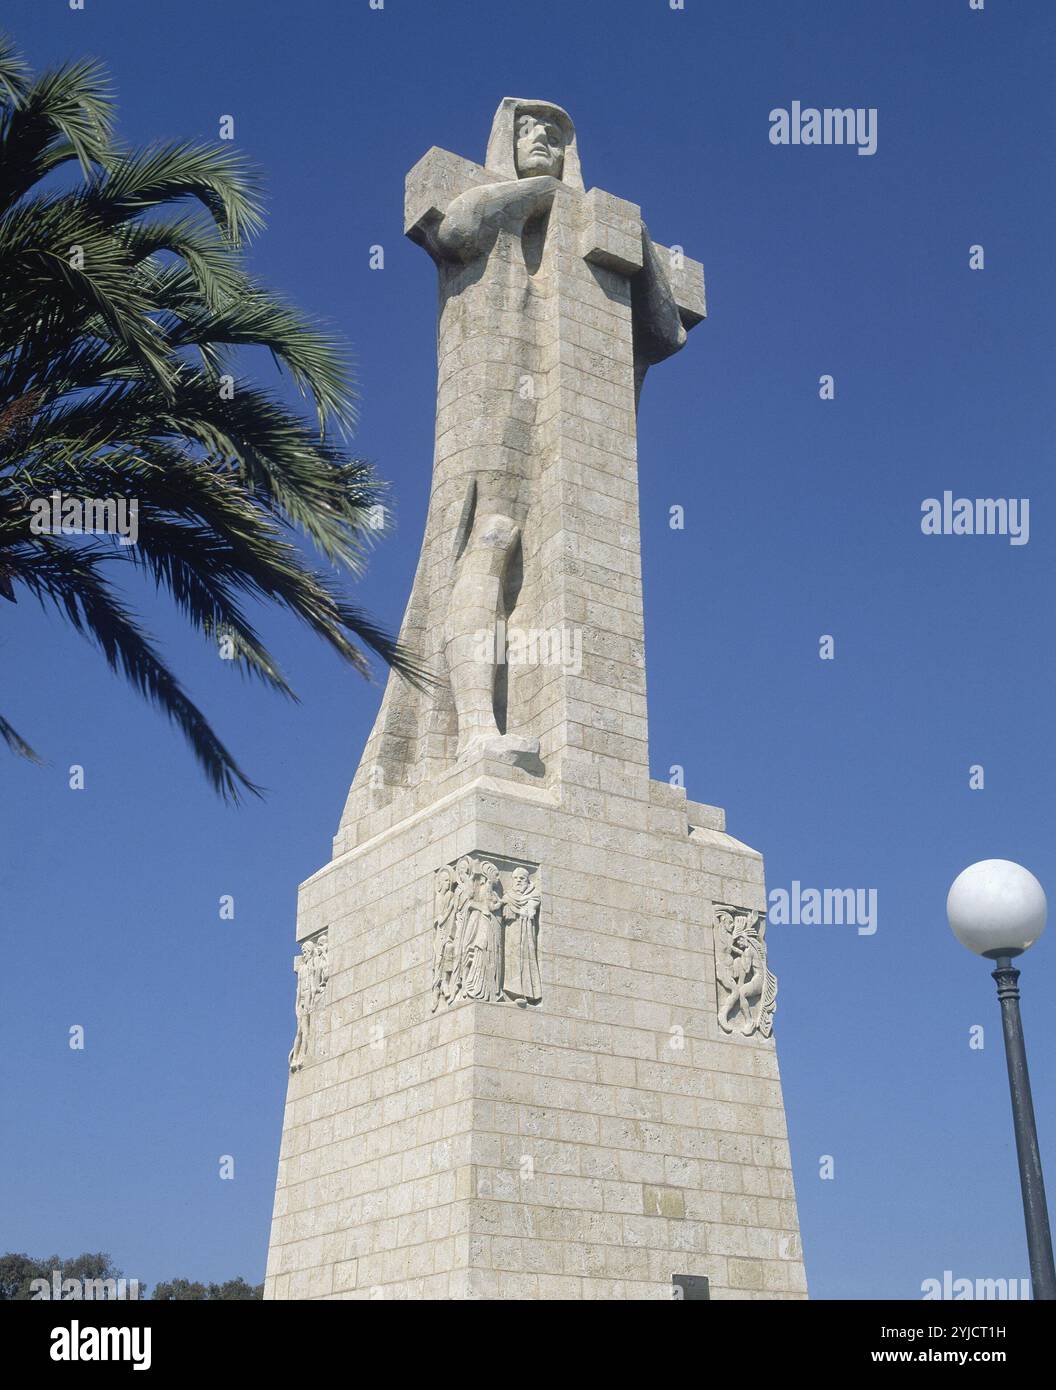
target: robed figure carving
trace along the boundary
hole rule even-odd
[[[636,399],[648,366],[677,351],[704,312],[700,266],[654,245],[635,205],[596,190],[584,192],[575,128],[567,112],[548,102],[505,98],[494,117],[484,167],[434,147],[407,176],[406,234],[430,254],[439,271],[438,388],[433,486],[423,549],[401,636],[440,678],[437,688],[420,692],[392,679],[354,785],[344,823],[389,798],[385,792],[438,774],[475,750],[532,769],[561,749],[565,723],[549,684],[563,673],[506,663],[502,636],[511,626],[544,631],[567,619],[572,609],[560,590],[562,509],[569,501],[567,464],[577,440],[590,441],[612,469],[630,468],[633,486]],[[608,439],[627,440],[617,453]]]
[[[511,886],[503,901],[505,928],[503,956],[503,995],[523,1007],[536,1003],[541,999],[542,989],[538,955],[539,914],[542,896],[525,867],[517,866],[511,876]]]
[[[442,1000],[450,1005],[462,999],[495,1002],[512,1001],[522,1008],[538,1006],[543,995],[538,949],[541,892],[526,866],[518,865],[505,871],[505,883],[495,862],[464,856],[452,866],[442,866],[434,878],[432,1008],[435,1013]]]
[[[324,996],[329,977],[329,930],[323,930],[314,937],[306,939],[302,944],[301,955],[295,960],[294,967],[297,973],[295,1008],[297,1024],[294,1041],[289,1056],[289,1067],[292,1072],[299,1071],[312,1054],[315,1031],[316,1014]]]

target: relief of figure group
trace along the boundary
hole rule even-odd
[[[541,999],[541,980],[538,957],[538,940],[541,893],[526,867],[519,865],[506,872],[505,884],[495,863],[463,856],[455,865],[441,868],[435,878],[433,972],[433,1012],[443,999],[450,1005],[461,999],[501,1002],[508,999],[521,1007],[537,1007]]]

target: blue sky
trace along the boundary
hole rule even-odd
[[[557,100],[576,120],[586,182],[640,203],[654,237],[704,261],[711,314],[684,352],[649,376],[640,423],[640,466],[653,775],[681,763],[691,798],[726,806],[731,832],[765,852],[769,885],[876,888],[880,927],[772,927],[770,960],[781,981],[776,1027],[812,1295],[917,1298],[925,1278],[1028,1275],[997,1007],[986,966],[955,943],[944,921],[945,891],[960,868],[981,857],[1013,857],[1056,888],[1053,737],[1053,105],[1056,10],[1043,0],[969,8],[968,1],[687,0],[683,13],[658,0],[497,5],[478,0],[303,1],[121,0],[6,0],[2,22],[36,66],[94,52],[113,72],[125,138],[215,137],[221,114],[235,115],[237,144],[267,173],[270,226],[251,251],[255,271],[348,336],[358,357],[363,419],[356,447],[391,481],[400,530],[374,556],[356,599],[398,626],[423,526],[433,445],[435,272],[424,254],[401,237],[403,174],[432,143],[480,160],[495,105],[506,93]],[[97,654],[25,601],[2,612],[0,683],[4,713],[51,761],[45,770],[0,760],[0,917],[5,931],[3,1248],[69,1255],[102,1247],[142,1279],[263,1277],[292,1018],[295,885],[322,864],[380,695],[287,621],[267,616],[264,629],[303,700],[297,707],[246,684],[144,593],[150,627],[268,800],[234,812],[214,799],[178,736],[112,677]],[[1056,1051],[1045,1029],[1056,979],[1054,942],[1046,937],[1025,961],[1024,1012],[1042,1147],[1056,1188]],[[1031,541],[921,535],[920,502],[947,489],[961,496],[1030,498]],[[878,151],[770,145],[768,113],[792,103],[878,108]],[[67,789],[70,764],[86,767],[86,790]],[[836,660],[818,660],[819,635],[836,637]],[[235,895],[235,921],[218,919],[219,895]],[[836,399],[818,400],[820,374],[834,374]],[[985,766],[985,791],[969,790],[969,765]],[[87,1029],[83,1053],[66,1045],[73,1024]],[[385,270],[367,267],[373,243],[385,245]],[[967,268],[974,243],[985,246],[985,271]],[[235,1156],[235,1180],[218,1179],[223,1154]],[[835,1179],[819,1179],[819,1156],[834,1156]],[[986,1048],[969,1049],[969,1028],[982,1023]],[[685,530],[666,524],[673,504],[685,507]]]

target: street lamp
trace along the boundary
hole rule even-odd
[[[947,897],[947,915],[954,934],[968,949],[995,962],[993,974],[1000,1002],[1025,1219],[1033,1294],[1036,1300],[1056,1300],[1056,1274],[1019,1005],[1018,972],[1011,961],[1038,940],[1045,926],[1047,906],[1045,892],[1035,876],[1020,864],[993,858],[970,865],[954,881]]]

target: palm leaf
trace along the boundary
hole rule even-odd
[[[98,571],[103,557],[47,541],[20,565],[17,577],[44,603],[50,600],[77,631],[96,643],[111,669],[123,675],[140,693],[161,709],[184,734],[212,786],[224,799],[239,803],[243,790],[259,796],[262,791],[244,773],[217,737],[203,714],[189,698],[128,611]]]
[[[371,523],[384,489],[370,466],[335,443],[355,426],[355,391],[348,354],[341,340],[247,275],[239,247],[262,224],[260,181],[238,153],[188,142],[159,142],[139,151],[119,148],[112,139],[113,105],[105,75],[95,62],[69,63],[33,80],[9,43],[0,36],[0,595],[12,602],[29,593],[99,647],[109,665],[180,727],[212,785],[228,800],[257,791],[182,687],[109,576],[138,571],[172,599],[183,619],[210,642],[231,638],[237,670],[294,699],[290,684],[246,615],[246,601],[295,614],[357,671],[368,675],[373,652],[416,686],[436,683],[429,671],[347,596],[344,579],[360,571],[379,532]],[[65,497],[134,499],[138,509],[138,544],[124,548],[107,536],[65,538],[36,532],[31,503],[56,491]],[[315,410],[312,420],[237,370],[246,347],[265,347]],[[82,167],[81,186],[44,193],[39,181],[70,160]],[[14,752],[36,758],[30,746],[1,718],[0,736]],[[334,568],[321,574],[304,552],[307,542]]]
[[[235,245],[263,226],[260,180],[238,152],[187,142],[157,143],[139,151],[121,155],[107,162],[105,181],[98,191],[100,211],[111,220],[120,220],[135,216],[147,209],[187,198],[196,198]]]
[[[42,764],[43,760],[27,742],[19,735],[6,718],[0,715],[0,737],[13,752],[37,764]]]

